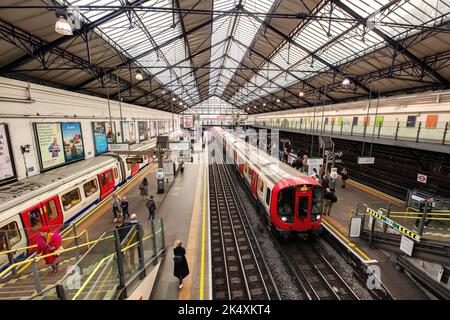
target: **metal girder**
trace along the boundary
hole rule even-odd
[[[253,14],[247,11],[248,15],[260,23],[266,25],[268,29],[269,29],[279,36],[283,38],[288,42],[305,52],[310,56],[328,67],[334,71],[340,74],[347,76],[344,72],[342,72],[339,68],[328,62],[316,54],[315,54],[305,47],[292,39],[279,30]],[[347,77],[356,85],[368,93],[370,92],[370,89],[359,83],[350,77]]]
[[[72,35],[59,37],[59,38],[51,42],[37,48],[31,55],[27,54],[11,62],[7,65],[2,68],[3,70],[12,71],[21,66],[31,61],[34,57],[42,55],[51,50],[52,50],[68,41],[85,34],[102,24],[108,21],[117,17],[127,10],[123,9],[118,9],[88,24],[83,24],[80,30],[76,30]],[[130,3],[129,6],[134,6],[141,5],[149,0],[137,0]]]
[[[312,88],[312,89],[316,90],[316,87],[315,87],[311,85],[307,82],[297,76],[287,69],[282,68],[279,64],[273,61],[268,60],[268,59],[258,52],[252,49],[250,49],[251,51],[252,52],[257,55],[265,61],[270,63],[274,65],[279,68],[281,72],[285,72],[287,73],[305,85]],[[299,97],[299,98],[307,103],[309,103],[305,98]],[[333,98],[327,95],[326,95],[330,100],[335,101]],[[235,40],[236,42],[241,44],[241,42],[237,40]],[[284,89],[282,86],[280,89]],[[294,95],[297,96],[299,95]]]
[[[115,71],[119,68],[129,65],[146,56],[157,50],[159,50],[182,38],[186,35],[188,35],[197,31],[211,24],[215,21],[226,15],[222,14],[215,17],[191,29],[184,34],[181,34],[174,37],[165,41],[165,42],[158,46],[154,47],[139,54],[134,57],[127,60],[122,63],[110,68],[106,69],[105,72],[106,74],[111,73]],[[77,88],[85,87],[84,86],[95,80],[95,78],[91,78],[78,84]]]
[[[154,78],[160,74],[161,74],[171,68],[176,67],[184,62],[185,62],[191,58],[189,57],[184,59],[157,72],[152,75],[153,77]],[[228,39],[225,39],[207,48],[205,48],[196,53],[191,57],[194,57],[201,54],[226,41]],[[147,80],[142,80],[131,85],[130,89],[135,88],[133,87],[137,86],[146,81]],[[173,79],[170,83],[163,84],[159,87],[151,91],[152,92],[153,92],[160,89],[165,86],[172,83],[173,81]],[[208,63],[202,65],[201,68],[205,66],[210,63],[208,60]],[[188,75],[188,73],[180,77],[180,79],[187,75]],[[201,67],[192,68],[194,72],[194,69],[198,69]]]
[[[398,50],[402,52],[402,54],[415,62],[432,74],[434,78],[446,87],[450,87],[450,83],[447,79],[424,63],[416,56],[398,42],[393,39],[381,30],[375,27],[372,31],[379,36],[390,45]],[[340,1],[335,1],[338,7],[346,12],[351,16],[357,19],[367,20],[361,16],[349,7]]]

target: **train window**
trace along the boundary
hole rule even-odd
[[[117,167],[114,167],[114,178],[117,180],[119,176]]]
[[[129,172],[132,168],[131,164],[127,163],[127,169]]]
[[[9,241],[9,246],[11,247],[17,243],[21,240],[21,235],[19,231],[17,222],[10,222],[10,223],[0,228],[0,251],[8,250],[7,249],[7,238]]]
[[[101,175],[102,177],[102,186],[106,186],[106,185],[111,183],[115,180],[113,180],[112,172],[110,171],[108,171],[106,172]]]
[[[323,189],[320,187],[315,187],[313,188],[312,197],[312,207],[311,214],[314,215],[321,214],[323,211]]]
[[[30,224],[30,227],[33,229],[38,229],[42,226],[42,222],[39,208],[38,208],[31,210],[28,215]]]
[[[82,201],[81,200],[80,190],[77,188],[65,194],[61,197],[63,207],[65,211],[66,211],[73,207]]]
[[[294,219],[295,199],[295,190],[293,187],[289,187],[280,190],[278,194],[277,205],[277,211],[280,218],[283,222],[293,223]]]
[[[260,177],[258,180],[258,189],[260,193],[263,193],[264,187],[264,183],[261,179]]]
[[[45,204],[45,207],[48,219],[49,219],[49,222],[54,221],[58,216],[58,211],[56,203],[57,202],[53,199],[52,199]]]
[[[266,204],[269,205],[270,205],[270,190],[271,189],[267,188],[266,193]]]
[[[85,197],[89,197],[93,194],[95,194],[98,190],[97,180],[95,179],[92,180],[88,182],[83,185],[83,189],[84,191]]]
[[[298,214],[299,218],[304,218],[308,216],[308,205],[309,197],[299,197],[298,208]]]

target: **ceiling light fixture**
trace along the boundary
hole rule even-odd
[[[68,23],[67,18],[67,13],[62,10],[57,10],[55,14],[57,18],[57,20],[55,24],[55,32],[56,32],[63,35],[73,35],[72,28],[70,24]]]
[[[162,94],[166,94],[166,91],[164,90],[163,89]]]
[[[302,89],[299,93],[299,96],[302,97],[304,96],[304,93]]]
[[[141,81],[143,80],[143,76],[141,72],[139,71],[138,70],[135,76],[136,80]]]
[[[264,108],[266,105],[266,103],[263,103]]]
[[[349,78],[347,77],[345,77],[342,82],[343,87],[344,86],[346,86],[350,85],[351,82]]]
[[[176,101],[176,98],[174,97],[173,96],[172,101]]]
[[[179,102],[179,105],[182,106],[184,104],[181,102]]]
[[[278,104],[280,101],[279,97],[276,101]]]

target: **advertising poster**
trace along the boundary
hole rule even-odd
[[[358,124],[358,117],[353,117],[353,123],[352,121],[353,126],[357,126]]]
[[[116,131],[115,122],[106,122],[105,124],[107,140],[108,143],[116,143]]]
[[[105,122],[94,122],[93,125],[93,131],[95,150],[95,155],[100,154],[106,152],[108,149],[108,143],[107,139]]]
[[[129,122],[127,121],[123,121],[122,124],[122,131],[123,129],[122,138],[124,143],[129,143],[130,141],[130,131]]]
[[[148,140],[148,121],[138,121],[138,127],[139,137],[139,141]]]
[[[426,128],[431,129],[432,129],[436,128],[438,120],[438,115],[428,115],[427,117],[426,124]]]
[[[42,170],[44,170],[64,164],[65,160],[63,146],[63,142],[60,123],[35,123],[36,133],[39,149],[41,161],[41,166]]]
[[[407,118],[407,122],[406,127],[415,127],[416,125],[416,121],[417,117],[415,116],[408,116]]]
[[[381,116],[376,116],[376,124],[375,122],[376,127],[378,127],[382,126],[383,122],[383,118],[385,117]]]
[[[11,151],[10,152],[9,138],[6,124],[0,124],[0,181],[6,180],[10,179],[15,178],[14,166]]]
[[[155,126],[156,122],[154,121],[150,121],[150,135],[151,137],[155,137],[157,135],[156,132],[156,124]]]
[[[135,123],[136,122],[133,121],[129,122],[129,139],[130,139],[129,143],[131,144],[136,143],[136,128]]]
[[[79,160],[84,159],[84,152],[82,136],[81,127],[80,123],[62,123],[61,126],[62,130],[63,140],[65,159],[66,162],[70,162]]]

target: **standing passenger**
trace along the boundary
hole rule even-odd
[[[174,276],[178,278],[179,280],[179,286],[180,290],[183,286],[182,282],[184,278],[188,275],[189,275],[189,267],[185,256],[186,252],[185,248],[183,247],[182,246],[182,242],[178,240],[176,242],[176,246],[173,250],[174,256]]]
[[[332,179],[329,172],[328,171],[326,175],[322,180],[322,186],[325,190],[324,197],[324,210],[323,214],[324,216],[329,215],[327,216],[331,215],[331,211],[333,204],[333,203],[337,201],[337,198],[334,191],[334,186],[332,182]]]
[[[47,255],[52,253],[59,249],[61,245],[62,239],[58,232],[51,232],[50,227],[48,226],[43,226],[40,230],[40,234],[37,238],[36,245],[37,243],[37,251],[36,249],[37,254]],[[58,269],[59,262],[56,261],[59,255],[55,254],[55,255],[48,256],[44,258],[46,264],[51,266],[51,273],[57,273]]]
[[[425,201],[420,202],[419,208],[420,214],[419,213],[418,218],[416,221],[414,225],[417,228],[419,228],[422,215],[424,215],[423,214],[425,210],[427,214],[425,218],[424,224],[424,228],[428,228],[429,221],[428,218],[432,218],[432,217],[429,213],[433,212],[432,211],[434,199],[432,196]]]
[[[146,208],[147,207],[149,212],[149,216],[148,221],[153,220],[154,220],[155,213],[156,209],[156,205],[153,194],[152,194],[146,204]]]
[[[120,214],[121,203],[120,199],[117,194],[118,193],[114,193],[113,196],[111,203],[111,207],[113,212],[114,218],[114,222],[115,222],[118,216],[118,214]]]
[[[144,199],[148,196],[148,183],[147,178],[144,178],[139,187],[141,197],[142,195]]]
[[[129,215],[129,210],[128,212],[129,204],[125,196],[122,198],[121,205],[122,213],[124,217],[124,219],[128,219]]]
[[[346,169],[347,168],[343,168],[343,170],[341,172],[342,186],[340,187],[345,188],[346,186],[346,181],[348,178],[348,173]]]
[[[308,154],[305,153],[303,156],[302,160],[303,168],[303,172],[306,174],[308,174]]]

